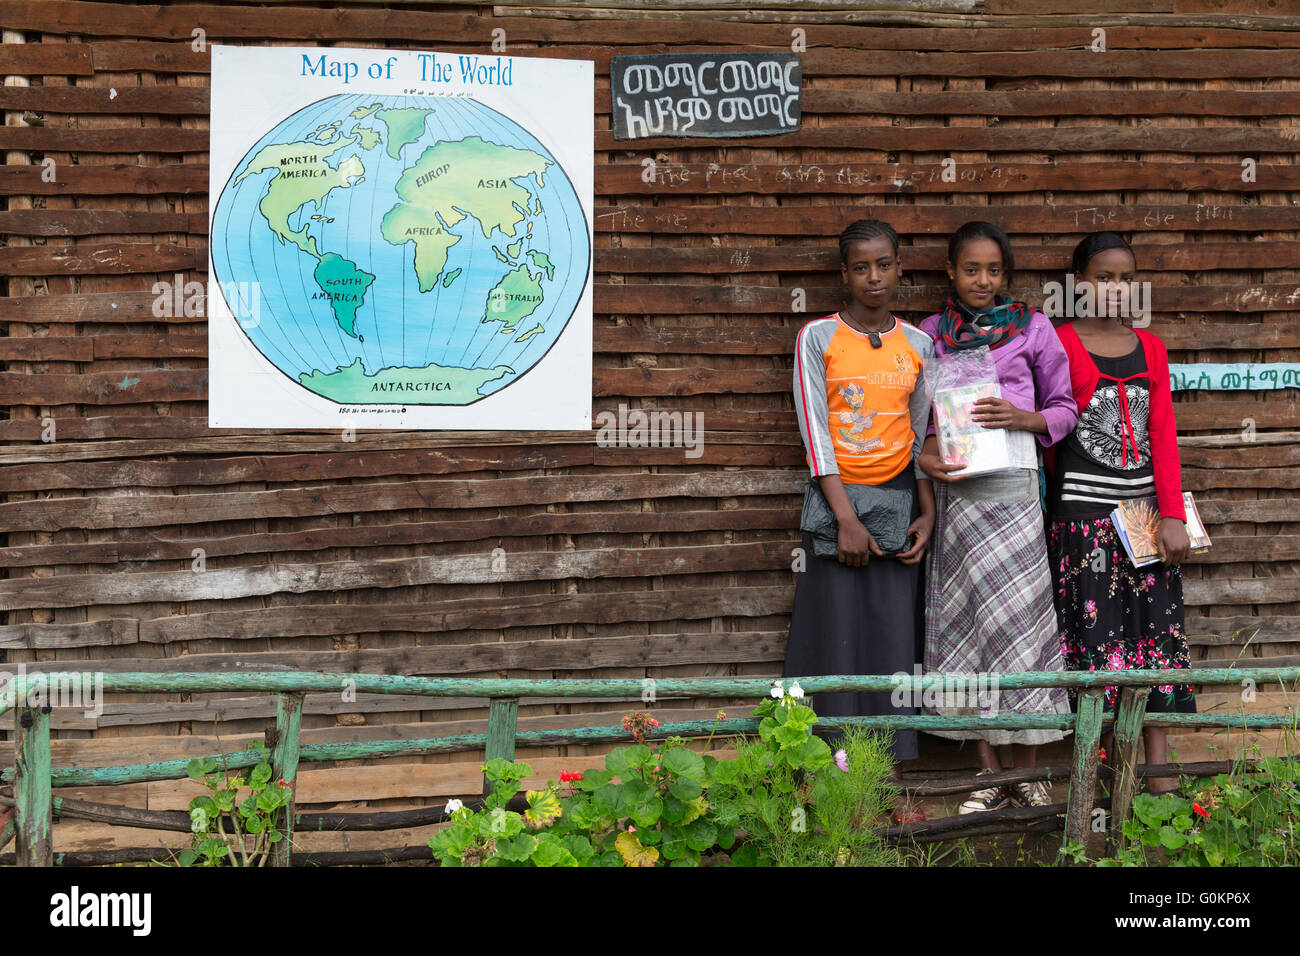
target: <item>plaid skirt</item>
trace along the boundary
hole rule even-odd
[[[925,616],[925,670],[966,674],[979,672],[1064,671],[1061,653],[1036,471],[1024,470],[1016,474],[983,476],[952,484],[936,483],[936,523],[929,556]],[[995,706],[997,714],[1070,714],[1070,705],[1064,688],[1015,690],[997,688]],[[928,732],[950,739],[983,739],[992,744],[1039,744],[1063,739],[1068,730],[945,730]],[[925,712],[941,715],[977,714],[985,708],[969,706],[931,706]]]

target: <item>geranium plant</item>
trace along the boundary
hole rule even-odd
[[[292,801],[292,785],[283,779],[273,781],[272,765],[266,760],[260,761],[244,775],[227,772],[214,758],[206,757],[188,761],[187,776],[203,784],[209,793],[194,798],[189,805],[193,838],[191,847],[177,851],[176,860],[180,866],[264,866],[273,846],[285,837],[276,825],[280,811]],[[250,742],[250,749],[265,750],[265,745],[259,741]]]

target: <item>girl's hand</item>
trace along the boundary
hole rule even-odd
[[[933,480],[948,483],[964,480],[967,476],[954,476],[949,473],[967,468],[967,463],[945,464],[937,453],[924,449],[918,457],[918,463],[921,469]]]
[[[935,514],[931,512],[922,514],[910,524],[907,532],[908,536],[915,536],[914,545],[898,555],[898,560],[904,564],[917,564],[923,559],[925,551],[932,534],[935,520]]]
[[[852,567],[866,566],[870,559],[870,554],[883,557],[883,553],[861,521],[855,517],[840,521],[838,531],[838,561]]]
[[[1168,566],[1178,566],[1188,557],[1190,550],[1190,543],[1184,523],[1175,518],[1162,518],[1156,538],[1157,547],[1161,560]]]
[[[977,399],[973,404],[971,417],[972,421],[986,428],[1002,428],[1024,430],[1031,430],[1030,413],[1018,408],[1005,399],[990,397]]]

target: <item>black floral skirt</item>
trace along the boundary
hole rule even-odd
[[[1109,517],[1052,522],[1048,537],[1048,548],[1055,586],[1054,593],[1062,653],[1068,670],[1111,670],[1191,668],[1184,623],[1183,589],[1180,568],[1159,563],[1136,568],[1128,558]],[[1194,713],[1197,707],[1190,685],[1171,683],[1152,687],[1147,706],[1149,713]],[[1105,708],[1112,711],[1118,698],[1118,687],[1106,687]]]

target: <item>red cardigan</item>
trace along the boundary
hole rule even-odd
[[[1150,408],[1148,426],[1157,502],[1162,517],[1186,520],[1181,487],[1181,469],[1173,410],[1167,352],[1162,340],[1143,329],[1134,329],[1143,347],[1150,386],[1149,390]],[[1057,328],[1058,337],[1069,359],[1072,390],[1080,413],[1087,406],[1101,377],[1100,371],[1082,343],[1071,322]],[[1137,453],[1135,449],[1126,448],[1126,453]]]

